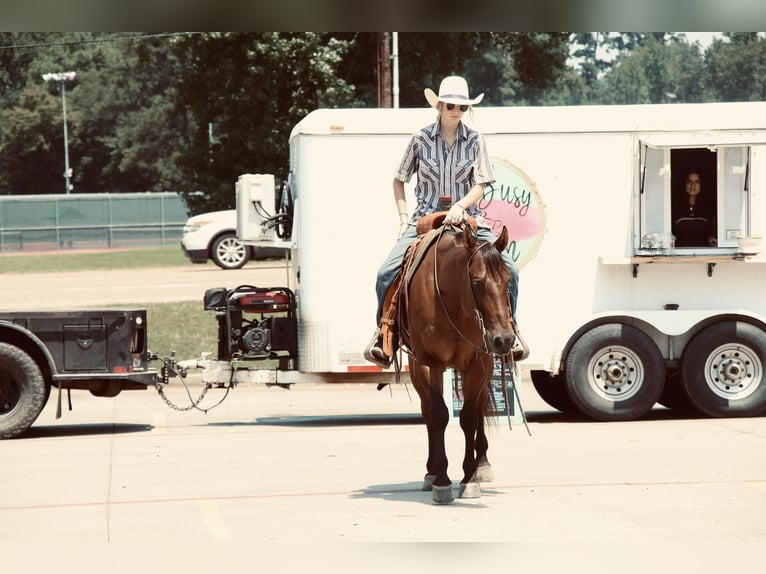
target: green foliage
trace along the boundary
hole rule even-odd
[[[214,312],[203,310],[202,300],[181,302],[141,304],[137,306],[147,309],[148,346],[150,351],[162,358],[171,357],[171,352],[175,351],[177,360],[200,358],[203,353],[211,353],[214,359],[217,351],[217,324]],[[154,368],[160,368],[160,363],[153,363]]]
[[[712,44],[705,57],[707,72],[707,88],[712,97],[728,101],[766,100],[766,41],[752,33],[729,33],[730,42],[718,40]]]
[[[177,87],[177,105],[187,110],[189,121],[187,147],[182,151],[179,161],[186,185],[209,193],[205,209],[233,208],[233,185],[239,175],[245,173],[272,173],[279,177],[287,177],[288,155],[287,141],[292,127],[311,110],[320,107],[349,105],[352,101],[352,89],[333,73],[348,47],[348,42],[321,34],[251,33],[209,33],[184,39],[176,45],[176,50],[186,63]],[[194,211],[196,197],[190,197],[188,202]]]
[[[233,206],[235,180],[242,173],[270,173],[284,179],[288,166],[288,137],[294,125],[311,110],[321,107],[378,106],[378,77],[380,33],[108,33],[60,33],[0,33],[0,194],[62,193],[64,185],[62,102],[59,83],[44,84],[42,73],[75,70],[77,79],[66,84],[70,162],[75,192],[176,191],[184,192],[193,213]],[[766,99],[766,39],[753,33],[732,33],[712,44],[704,53],[678,33],[590,33],[448,32],[399,34],[399,106],[424,107],[423,88],[436,89],[445,74],[466,75],[474,93],[484,93],[486,105],[561,105]]]

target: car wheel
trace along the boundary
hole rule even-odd
[[[235,234],[227,233],[216,238],[212,245],[211,252],[212,259],[216,265],[223,269],[238,269],[243,267],[247,262],[249,258],[249,248],[241,243],[237,238]]]

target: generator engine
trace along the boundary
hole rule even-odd
[[[276,362],[276,368],[280,370],[288,370],[297,368],[297,329],[295,296],[291,290],[283,287],[273,288],[261,288],[249,285],[244,285],[231,289],[221,288],[207,289],[204,298],[204,309],[215,311],[218,324],[218,359],[227,361],[236,360],[271,360]]]

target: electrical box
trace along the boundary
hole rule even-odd
[[[275,180],[272,174],[245,174],[240,175],[236,183],[237,237],[244,241],[270,241],[275,239],[275,227],[267,224],[269,219],[275,215]]]

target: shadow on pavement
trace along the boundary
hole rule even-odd
[[[371,486],[353,493],[350,498],[355,499],[373,499],[397,502],[419,503],[430,506],[442,506],[433,502],[431,491],[423,491],[421,482],[400,484],[384,484]],[[453,488],[455,496],[455,500],[447,506],[453,507],[482,508],[481,498],[495,496],[503,493],[488,486],[482,485],[480,499],[462,499],[458,498],[459,481],[453,481]]]
[[[320,427],[332,427],[378,425],[401,425],[422,424],[423,420],[420,414],[404,413],[406,414],[362,414],[344,415],[340,414],[330,415],[259,417],[251,422],[218,422],[210,423],[205,426],[246,426],[250,425],[273,426]]]
[[[150,432],[154,427],[150,424],[104,423],[102,424],[47,425],[33,426],[21,435],[12,440],[85,436],[110,435],[144,432]]]

